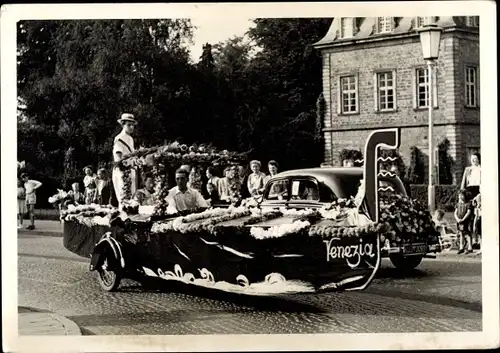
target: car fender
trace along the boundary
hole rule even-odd
[[[125,261],[121,247],[120,243],[115,239],[111,236],[111,232],[106,232],[101,238],[94,248],[92,252],[91,260],[89,269],[91,271],[95,270],[101,256],[105,248],[111,249],[116,260],[119,260],[120,265],[123,269],[125,266]]]

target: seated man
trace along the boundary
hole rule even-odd
[[[181,211],[192,210],[199,208],[208,208],[209,206],[208,202],[204,199],[198,190],[187,187],[188,177],[188,172],[181,168],[176,171],[175,179],[177,186],[171,189],[167,197],[168,205],[168,213],[181,212]]]
[[[146,205],[150,206],[155,204],[154,185],[154,177],[151,175],[146,175],[144,178],[144,187],[141,189],[137,190],[134,196],[134,199],[141,205]]]

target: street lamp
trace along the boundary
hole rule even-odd
[[[440,40],[442,29],[437,24],[428,24],[418,30],[422,47],[423,58],[427,61],[428,89],[429,94],[428,105],[428,130],[429,152],[429,175],[428,200],[429,212],[434,212],[435,208],[434,165],[435,164],[434,157],[433,121],[432,115],[433,107],[433,83],[432,85],[433,67],[439,55]]]

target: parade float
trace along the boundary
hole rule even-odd
[[[271,295],[287,293],[309,293],[339,290],[363,290],[370,284],[380,266],[382,250],[393,242],[410,243],[420,239],[425,245],[436,234],[429,214],[404,195],[379,195],[378,180],[378,147],[395,148],[399,147],[399,131],[394,128],[373,133],[367,141],[365,151],[364,194],[361,207],[351,199],[338,199],[320,208],[310,209],[261,208],[257,199],[241,201],[235,187],[233,202],[227,207],[217,207],[174,213],[169,209],[166,197],[171,186],[168,178],[180,165],[235,167],[246,161],[246,155],[227,151],[220,151],[208,146],[188,146],[172,143],[164,146],[138,150],[122,159],[117,165],[122,170],[124,181],[122,204],[119,208],[94,205],[70,206],[60,214],[64,225],[64,245],[69,251],[90,259],[90,270],[97,272],[100,285],[104,290],[113,291],[119,287],[121,279],[128,278],[146,283],[148,278],[169,280],[231,292],[252,295]],[[131,198],[129,171],[133,168],[149,172],[155,176],[157,200],[155,206],[141,206]]]

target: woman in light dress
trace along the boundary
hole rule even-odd
[[[137,122],[132,114],[124,113],[118,121],[122,127],[122,131],[114,138],[113,153],[114,162],[119,162],[124,156],[135,151],[134,141],[131,135],[134,131]],[[113,167],[112,179],[115,192],[119,205],[121,205],[123,198],[123,189],[124,183],[122,178],[124,173],[117,167]],[[137,187],[137,174],[135,169],[130,169],[131,187],[131,197],[136,193]]]

